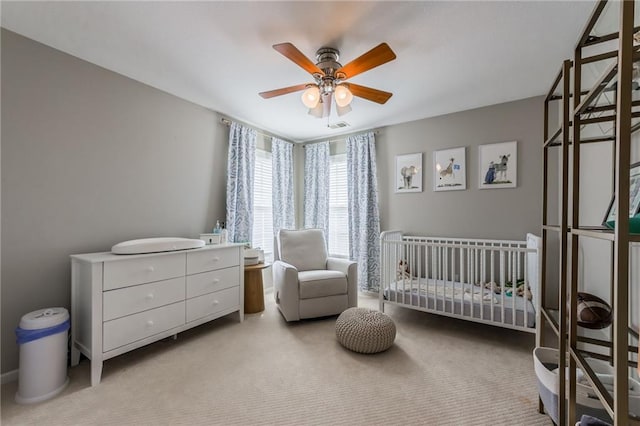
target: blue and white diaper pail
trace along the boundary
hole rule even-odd
[[[70,325],[69,315],[66,309],[60,307],[43,309],[25,314],[22,318],[16,331],[17,341],[20,351],[19,359],[18,388],[15,398],[16,402],[23,404],[36,403],[50,398],[61,392],[68,385],[67,368],[68,332]]]

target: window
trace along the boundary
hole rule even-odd
[[[269,262],[273,261],[273,224],[272,201],[272,153],[267,151],[256,149],[253,200],[254,206],[252,240],[252,247],[264,250],[265,257],[265,261]]]
[[[346,154],[339,154],[330,156],[330,180],[329,203],[329,236],[328,240],[330,256],[349,258],[348,198],[347,191],[347,158]]]

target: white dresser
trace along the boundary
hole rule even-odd
[[[109,252],[72,255],[71,366],[77,366],[81,352],[91,360],[91,383],[94,387],[100,382],[103,361],[236,311],[240,322],[244,319],[243,301],[244,295],[243,244],[221,244],[191,250],[135,255],[116,255]]]

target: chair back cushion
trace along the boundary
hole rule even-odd
[[[317,270],[322,270],[326,269],[327,255],[323,231],[319,229],[287,230],[279,230],[279,254],[281,260],[294,266],[300,271]]]

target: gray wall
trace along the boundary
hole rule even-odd
[[[216,113],[27,39],[3,29],[1,36],[2,92],[2,164],[1,258],[2,266],[2,347],[1,370],[6,373],[18,367],[14,330],[23,314],[39,308],[70,305],[70,254],[108,250],[115,243],[129,239],[158,236],[176,236],[193,237],[212,228],[217,218],[224,219],[227,140],[228,129],[221,124]]]
[[[527,231],[540,235],[541,229],[542,182],[543,96],[521,100],[382,128],[376,138],[381,224],[382,230],[397,229],[420,235],[509,239],[524,239]],[[517,188],[478,190],[478,145],[514,140],[518,142],[518,163]],[[433,150],[466,146],[467,190],[434,192],[432,180]],[[393,182],[396,155],[423,152],[423,193],[394,193]]]

